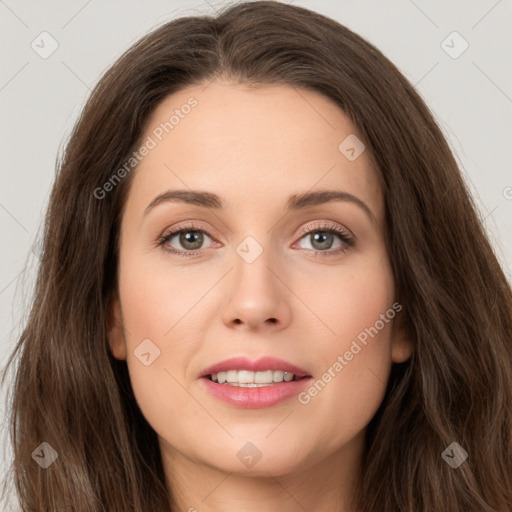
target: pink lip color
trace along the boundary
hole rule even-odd
[[[270,407],[282,402],[299,393],[310,382],[311,378],[306,371],[292,364],[278,358],[266,357],[253,361],[243,357],[239,357],[223,361],[207,368],[200,375],[200,381],[207,391],[215,397],[231,405],[242,408],[263,408]],[[280,370],[295,374],[300,380],[270,384],[266,386],[252,388],[232,386],[225,384],[219,384],[208,379],[211,374],[229,370],[246,370],[253,371]]]
[[[251,388],[234,386],[216,383],[205,377],[200,379],[200,381],[207,391],[217,398],[231,405],[242,408],[264,408],[273,406],[299,393],[309,382],[312,378],[308,377],[296,381],[284,382],[271,384],[267,386]]]

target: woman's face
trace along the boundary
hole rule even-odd
[[[383,399],[392,361],[401,363],[411,355],[411,345],[397,322],[401,305],[395,302],[395,289],[384,237],[384,204],[377,177],[357,129],[334,103],[317,93],[282,85],[255,88],[216,81],[206,86],[188,88],[166,98],[153,113],[146,132],[122,218],[119,269],[119,300],[114,301],[109,343],[116,358],[126,359],[136,399],[147,421],[158,434],[165,466],[200,464],[226,472],[259,475],[286,475],[325,463],[356,465],[363,447],[364,431]],[[211,376],[234,382],[211,382]]]

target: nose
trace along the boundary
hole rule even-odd
[[[287,279],[282,265],[270,256],[270,251],[263,250],[259,257],[249,263],[237,254],[234,259],[234,267],[229,277],[226,286],[227,299],[224,305],[222,313],[223,321],[228,327],[246,330],[263,332],[280,330],[286,328],[291,318],[291,312],[290,299],[292,295],[290,290],[285,284]]]

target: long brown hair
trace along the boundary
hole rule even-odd
[[[150,114],[169,93],[223,76],[242,84],[285,84],[318,92],[335,101],[358,128],[377,167],[385,199],[387,245],[403,317],[415,346],[411,359],[393,367],[385,398],[367,430],[366,447],[355,503],[362,512],[481,512],[512,511],[512,291],[491,247],[452,153],[433,117],[413,87],[380,51],[339,23],[304,8],[268,1],[235,4],[215,17],[187,17],[168,22],[140,40],[109,69],[95,87],[77,123],[61,159],[46,218],[44,246],[30,317],[8,364],[16,363],[11,405],[11,435],[14,454],[12,476],[23,511],[163,511],[176,510],[165,479],[156,436],[136,405],[125,362],[113,359],[107,344],[109,302],[116,291],[119,227],[122,210],[135,169],[100,200],[93,194],[121,168],[139,144]],[[33,461],[32,453],[44,440],[60,455],[46,471]],[[469,454],[467,460],[454,470],[441,455],[455,441]]]

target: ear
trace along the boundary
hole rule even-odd
[[[126,341],[124,335],[123,324],[119,300],[116,292],[114,293],[109,306],[108,317],[108,339],[111,352],[116,359],[125,360],[127,352],[126,345]]]
[[[393,324],[392,335],[392,363],[401,363],[407,361],[412,355],[414,347],[410,334],[405,324],[405,316],[403,310],[398,312]]]

